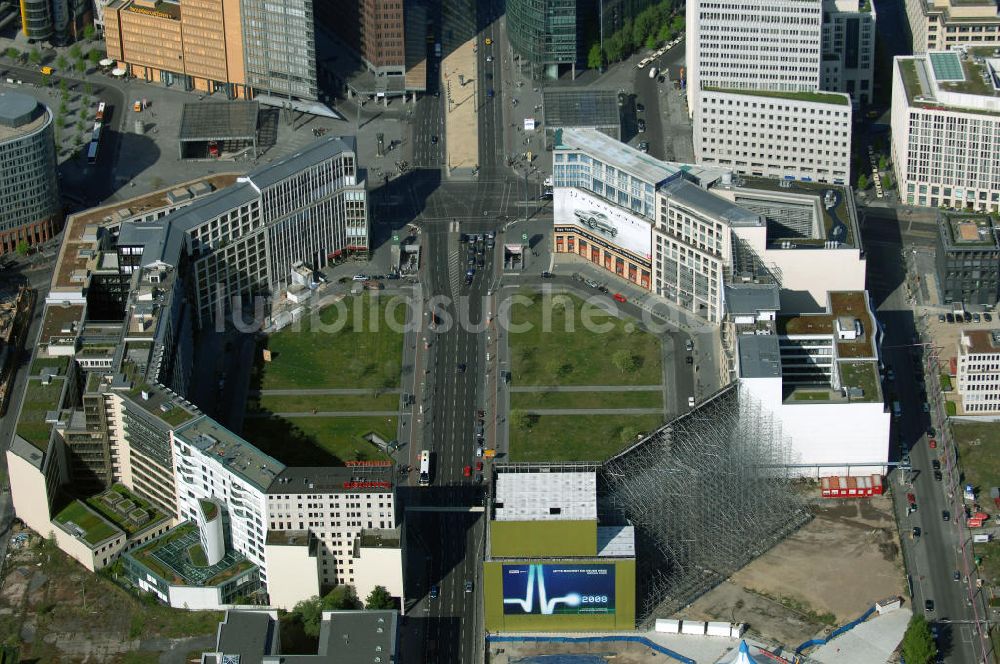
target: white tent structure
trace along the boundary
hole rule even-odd
[[[745,640],[741,640],[738,648],[726,659],[720,660],[719,664],[765,664],[765,661],[770,664],[772,660],[764,660],[758,657],[751,656],[751,646],[748,645]]]

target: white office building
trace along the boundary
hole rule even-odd
[[[820,92],[823,54],[823,0],[787,0],[764,4],[742,0],[724,3],[713,0],[696,0],[687,4],[688,107],[694,122],[693,140],[696,163],[727,168],[742,174],[813,181],[844,183],[850,177],[851,101],[845,94]]]
[[[1000,151],[1000,57],[994,57],[992,48],[954,52],[933,52],[913,57],[897,57],[894,63],[891,118],[893,163],[900,195],[904,202],[911,205],[985,211],[1000,211],[1000,164],[995,157]]]
[[[660,296],[712,322],[721,322],[723,314],[723,285],[732,263],[732,225],[744,223],[764,223],[762,216],[748,211],[723,198],[682,179],[667,184],[658,191],[658,215],[653,234],[654,249],[653,272],[654,291]]]
[[[269,532],[267,546],[269,560],[282,559],[286,564],[273,566],[269,591],[272,605],[291,609],[295,603],[311,596],[314,584],[324,587],[340,584],[353,584],[359,597],[364,599],[377,584],[385,587],[394,596],[403,597],[403,572],[402,527],[396,511],[392,466],[371,462],[342,467],[304,468],[286,468],[271,484],[267,494]]]
[[[267,532],[267,488],[285,468],[282,464],[208,417],[202,416],[182,425],[173,431],[172,437],[175,465],[178,517],[204,527],[207,522],[214,522],[209,503],[220,508],[226,548],[236,550],[259,567],[261,582],[267,583],[267,562],[264,549]],[[202,542],[215,535],[201,531]]]
[[[961,399],[962,414],[973,415],[994,415],[1000,412],[1000,330],[963,330],[958,341],[956,387]]]
[[[822,49],[823,53],[821,83],[822,90],[843,92],[849,94],[854,108],[872,103],[875,48],[876,20],[875,8],[871,0],[823,0]]]
[[[288,287],[293,266],[301,261],[315,270],[326,266],[331,259],[349,252],[368,252],[368,222],[366,189],[356,159],[353,138],[332,137],[313,143],[297,153],[238,178],[236,183],[152,222],[123,223],[118,242],[125,266],[145,267],[160,264],[178,267],[184,254],[189,265],[197,321],[200,327],[229,312],[233,297],[276,294]]]
[[[768,4],[749,0],[692,0],[686,3],[686,52],[689,110],[695,118],[701,91],[716,89],[761,90],[792,92],[816,91],[820,84],[822,0],[777,0]]]
[[[850,98],[844,93],[803,92],[730,91],[702,90],[699,94],[701,100],[695,112],[694,149],[697,163],[727,169],[737,173],[761,177],[782,178],[843,184],[848,181],[851,161],[852,113]]]
[[[791,442],[789,462],[795,474],[805,476],[884,474],[889,459],[890,421],[883,399],[879,366],[881,334],[865,291],[831,292],[824,312],[799,315],[773,311],[774,298],[738,289],[731,294],[735,310],[736,368],[741,387],[779,419],[782,432]],[[753,304],[770,300],[771,305]],[[751,302],[743,303],[740,298],[751,298]]]

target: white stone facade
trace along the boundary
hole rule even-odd
[[[848,95],[833,93],[810,93],[817,101],[806,100],[799,95],[795,98],[715,91],[701,91],[701,101],[695,113],[694,146],[696,161],[700,164],[732,169],[736,173],[774,178],[786,178],[842,184],[848,181],[851,159],[852,111]]]

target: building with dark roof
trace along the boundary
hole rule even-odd
[[[936,259],[937,275],[942,302],[994,306],[1000,296],[1000,243],[997,226],[990,214],[960,214],[939,212]]]
[[[58,188],[52,111],[31,96],[14,91],[1,91],[0,96],[0,254],[13,252],[21,242],[32,245],[50,240],[61,228],[61,207]]]
[[[201,664],[392,664],[398,661],[399,637],[397,612],[380,610],[350,611],[323,611],[318,648],[316,654],[281,654],[278,619],[276,611],[228,610],[218,630],[215,650],[202,654]]]

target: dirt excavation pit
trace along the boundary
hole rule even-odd
[[[904,594],[905,580],[898,539],[888,496],[862,500],[816,500],[813,504],[814,519],[763,556],[738,572],[726,582],[700,598],[678,617],[684,618],[746,622],[751,631],[770,641],[794,648],[802,642],[858,617],[879,599]]]

